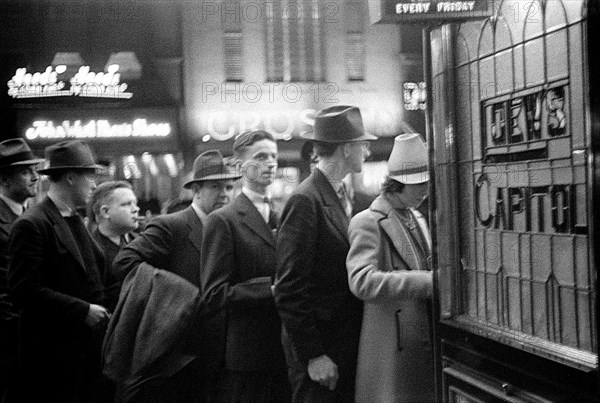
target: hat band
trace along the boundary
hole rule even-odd
[[[224,165],[214,165],[210,166],[204,167],[196,171],[193,180],[202,180],[203,178],[215,175],[224,175],[229,173]]]
[[[428,170],[427,166],[421,166],[421,167],[399,170],[390,171],[389,174],[391,176],[399,176],[406,175],[419,174],[428,172]]]
[[[21,151],[23,152],[16,153],[10,156],[4,157],[5,158],[0,158],[0,165],[4,166],[23,161],[36,159],[34,155],[31,152],[27,151]]]

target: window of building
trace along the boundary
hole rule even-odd
[[[269,2],[264,4],[266,11],[265,26],[267,77],[269,81],[291,82],[308,81],[324,81],[324,41],[322,36],[323,30],[323,19],[320,12],[320,6],[321,0],[281,0],[283,1]]]
[[[223,37],[224,45],[225,73],[226,81],[231,82],[241,82],[243,79],[243,57],[242,36],[242,32],[225,32]]]
[[[348,0],[344,2],[344,20],[346,36],[345,37],[345,60],[347,81],[363,81],[365,77],[365,59],[366,61],[364,28],[365,26],[365,17],[368,13],[364,6],[364,2]]]
[[[346,62],[347,76],[349,81],[363,81],[365,76],[364,72],[365,68],[365,49],[364,36],[363,32],[349,32],[346,36]]]
[[[535,0],[524,9],[513,9],[510,2],[503,2],[496,15],[483,24],[471,22],[461,24],[456,31],[437,29],[432,32],[432,43],[441,44],[452,36],[457,57],[452,61],[443,60],[449,49],[433,48],[433,84],[437,90],[433,116],[444,116],[448,109],[454,108],[452,143],[457,145],[436,148],[436,204],[439,280],[441,317],[455,325],[478,332],[498,341],[583,368],[597,367],[597,330],[592,319],[596,298],[593,275],[589,196],[592,190],[586,162],[591,143],[585,105],[586,91],[582,31],[585,19],[580,14],[582,1],[554,1],[545,3]],[[438,144],[449,144],[445,118],[436,119],[434,131]]]

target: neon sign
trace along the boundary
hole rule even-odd
[[[148,123],[146,119],[137,119],[130,123],[121,123],[113,124],[106,120],[90,120],[85,124],[80,119],[73,122],[66,120],[59,124],[55,124],[53,120],[37,120],[32,123],[32,126],[25,130],[25,138],[30,141],[50,139],[79,138],[118,138],[141,137],[167,137],[171,132],[171,125],[168,123]]]
[[[244,131],[261,129],[272,133],[277,139],[286,140],[299,136],[303,131],[310,130],[314,124],[314,117],[318,110],[312,109],[298,110],[256,111],[241,111],[237,112],[224,110],[212,110],[203,112],[201,116],[201,132],[206,134],[214,140],[225,141]],[[372,134],[379,136],[389,136],[397,132],[397,114],[384,108],[361,108],[365,129]]]
[[[405,110],[422,110],[426,109],[427,92],[426,91],[426,83],[422,82],[417,83],[411,82],[407,82],[403,84],[403,90],[404,106]]]
[[[130,99],[133,94],[125,91],[127,87],[127,83],[120,83],[119,64],[108,65],[107,72],[90,72],[90,66],[81,66],[76,74],[70,80],[70,89],[65,89],[65,82],[58,79],[59,75],[63,74],[67,69],[65,65],[59,65],[55,68],[48,66],[44,72],[27,73],[26,68],[20,68],[16,70],[15,74],[8,83],[8,95],[14,98],[34,98],[68,96],[92,97],[126,99]]]
[[[417,22],[436,20],[440,21],[457,20],[475,20],[491,16],[493,11],[493,0],[455,0],[451,1],[437,0],[369,0],[369,10],[372,23],[394,23],[410,21]]]

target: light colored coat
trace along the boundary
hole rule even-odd
[[[354,217],[349,226],[350,249],[347,259],[348,280],[351,291],[365,303],[359,351],[356,384],[356,402],[428,402],[434,400],[434,382],[433,353],[430,335],[430,324],[431,316],[428,302],[432,291],[432,272],[428,269],[427,258],[420,250],[411,236],[408,229],[387,199],[380,195],[369,208]],[[429,235],[423,217],[415,210],[411,210],[428,239]]]

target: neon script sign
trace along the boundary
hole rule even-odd
[[[31,127],[25,129],[25,138],[30,141],[49,139],[80,138],[118,138],[141,137],[167,137],[171,132],[171,125],[168,123],[148,123],[146,119],[137,119],[130,123],[123,123],[113,124],[106,120],[91,120],[84,124],[80,119],[73,122],[66,120],[59,124],[55,124],[53,120],[38,120],[33,122]]]
[[[16,70],[15,74],[8,83],[8,95],[14,98],[32,98],[66,96],[73,96],[106,98],[129,99],[134,94],[124,91],[128,88],[126,83],[120,83],[119,64],[108,65],[107,72],[90,72],[90,66],[81,66],[78,71],[69,81],[70,85],[69,89],[65,89],[65,81],[59,80],[59,76],[65,72],[67,68],[65,65],[59,65],[55,68],[48,66],[44,72],[27,73],[26,68],[20,68]]]

